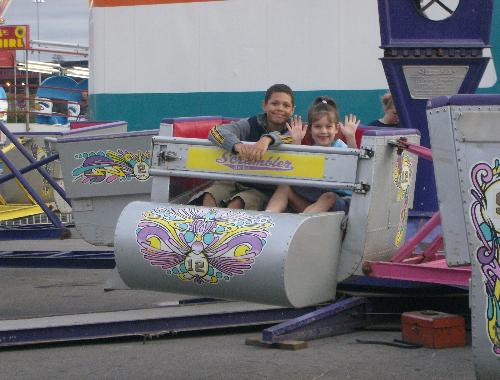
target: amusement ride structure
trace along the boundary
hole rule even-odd
[[[50,320],[7,321],[0,329],[0,346],[21,345],[39,341],[55,341],[187,330],[282,321],[262,332],[261,343],[269,345],[344,332],[367,324],[366,313],[370,297],[337,298],[337,290],[343,283],[396,281],[470,289],[474,361],[478,379],[500,377],[500,158],[500,95],[474,94],[489,61],[482,51],[489,48],[493,0],[462,0],[447,8],[445,17],[435,21],[428,9],[435,1],[378,0],[383,67],[403,128],[359,127],[357,134],[357,150],[290,145],[267,151],[261,161],[249,162],[213,146],[206,138],[211,127],[231,121],[232,117],[164,117],[158,130],[127,130],[124,122],[91,122],[42,137],[47,157],[37,162],[19,140],[33,137],[26,131],[16,135],[0,125],[6,136],[30,162],[20,169],[3,149],[0,158],[10,171],[0,177],[0,183],[16,178],[43,209],[46,202],[24,176],[36,169],[70,207],[75,227],[85,240],[95,245],[113,246],[115,268],[105,287],[110,289],[146,289],[193,295],[221,303],[220,312],[195,314],[187,307],[184,314],[172,316],[167,309],[80,316],[59,316]],[[272,184],[285,184],[353,191],[349,213],[339,212],[300,214],[262,212],[201,207],[186,204],[192,193],[213,179]],[[427,222],[407,236],[409,213]],[[114,13],[105,1],[95,1],[96,26],[101,21],[99,11]],[[90,94],[97,110],[107,104],[106,95]],[[50,177],[43,166],[58,159],[58,166]],[[440,224],[423,251],[416,248]],[[59,233],[66,229],[59,220],[50,218]],[[93,80],[109,80],[101,71]]]

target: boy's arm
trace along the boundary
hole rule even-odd
[[[246,139],[246,137],[250,135],[250,125],[247,119],[242,119],[235,122],[227,124],[219,125],[212,128],[209,133],[208,138],[211,142],[220,147],[230,152],[235,152],[234,147],[236,144],[240,143]]]
[[[294,143],[292,138],[288,133],[282,134],[278,131],[274,131],[263,135],[263,137],[269,137],[271,140],[271,144],[270,142],[269,146],[277,146],[283,144],[290,144]]]
[[[263,135],[255,144],[244,144],[241,142],[248,139],[251,131],[251,127],[248,119],[243,119],[233,123],[216,126],[211,129],[208,136],[209,140],[216,145],[230,152],[240,154],[244,159],[253,160],[260,159],[270,144],[274,142],[274,137],[267,135]]]

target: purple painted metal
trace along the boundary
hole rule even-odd
[[[428,100],[427,109],[439,108],[451,105],[456,106],[461,106],[465,105],[470,106],[477,105],[475,106],[490,105],[500,105],[500,94],[459,94],[457,95],[449,96],[445,96],[435,97]]]
[[[411,95],[405,76],[404,69],[413,67],[418,70],[428,67],[442,67],[449,70],[450,67],[468,67],[462,83],[457,83],[459,86],[458,93],[473,93],[477,88],[489,59],[482,56],[482,49],[488,47],[490,36],[493,0],[462,0],[453,14],[441,21],[430,20],[418,11],[419,2],[408,0],[378,0],[381,40],[381,47],[384,51],[384,56],[381,60],[400,120],[400,125],[406,128],[417,128],[421,133],[421,145],[429,147],[430,141],[427,127],[426,108],[427,98]],[[432,163],[421,161],[418,165],[414,203],[414,212],[438,211],[437,194]]]
[[[25,268],[64,268],[87,269],[111,269],[115,267],[114,255],[112,251],[8,251],[4,252],[0,252],[0,267]]]
[[[0,149],[0,158],[9,169],[15,176],[26,190],[33,198],[36,202],[42,209],[45,213],[53,225],[58,228],[63,229],[62,223],[56,215],[48,208],[43,200],[39,195],[25,179],[20,172],[10,161],[4,153]]]
[[[400,118],[401,124],[408,128],[416,128],[420,130],[421,134],[421,144],[426,147],[430,147],[430,140],[425,113],[427,99],[413,99],[405,82],[403,68],[403,66],[438,66],[444,64],[443,60],[432,59],[407,61],[409,60],[390,58],[382,58],[383,67],[387,78],[390,90],[394,97],[394,102]],[[417,211],[437,211],[438,207],[437,192],[435,182],[433,166],[430,162],[424,161],[420,161],[418,165],[415,194],[414,199],[414,209]],[[447,60],[445,63],[449,66],[468,66],[469,68],[465,78],[458,92],[461,93],[471,93],[475,91],[478,86],[487,64],[488,58],[472,58],[468,60]]]
[[[312,308],[297,309],[289,308],[278,308],[236,311],[224,311],[222,306],[220,311],[216,312],[204,310],[206,314],[198,314],[204,305],[198,305],[195,310],[186,306],[186,315],[176,316],[169,315],[169,307],[100,313],[91,313],[16,320],[3,320],[0,329],[0,347],[19,346],[25,346],[35,344],[74,341],[84,341],[109,338],[137,336],[149,337],[184,331],[198,331],[222,328],[228,328],[275,323],[302,315],[314,309]]]
[[[461,0],[453,15],[442,21],[431,20],[420,14],[415,1],[411,0],[379,0],[378,4],[379,8],[381,43],[382,47],[413,47],[417,48],[434,47],[487,47],[490,41],[491,21],[493,10],[493,0]]]
[[[262,341],[266,343],[275,343],[287,340],[310,340],[322,337],[345,333],[364,326],[367,324],[365,313],[367,299],[359,297],[353,297],[338,301],[332,304],[290,320],[263,330],[262,333]]]
[[[394,263],[398,263],[411,256],[415,250],[417,246],[436,226],[440,224],[440,215],[437,211],[422,227],[416,234],[405,242],[396,252],[390,261]]]
[[[443,258],[425,263],[412,264],[408,263],[380,262],[364,262],[364,268],[368,264],[371,277],[405,280],[429,283],[440,284],[463,287],[468,289],[471,272],[471,266],[457,267],[448,267],[446,260]]]
[[[33,240],[48,239],[62,239],[69,238],[71,234],[70,230],[66,228],[63,229],[56,227],[49,223],[43,224],[24,225],[2,226],[0,229],[0,241],[5,240],[24,240],[29,239]]]
[[[31,163],[36,163],[36,161],[18,140],[8,129],[1,121],[0,124],[0,129],[6,136],[16,147],[23,156]],[[57,193],[71,206],[70,200],[66,198],[65,192],[50,175],[43,167],[37,167],[36,169],[50,184]]]

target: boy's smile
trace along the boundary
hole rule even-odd
[[[268,123],[271,130],[277,130],[281,129],[291,116],[293,114],[294,108],[293,102],[291,97],[289,94],[281,92],[274,92],[270,97],[268,101],[263,103],[263,110],[266,114]],[[275,127],[276,129],[272,128]]]

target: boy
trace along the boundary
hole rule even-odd
[[[286,134],[290,129],[288,122],[294,111],[295,106],[293,92],[290,87],[284,84],[276,84],[267,89],[262,105],[264,113],[228,124],[216,126],[211,130],[208,137],[211,142],[234,154],[238,154],[245,160],[251,161],[260,160],[270,146],[277,146],[284,143],[296,143],[292,137]],[[202,204],[206,207],[225,207],[239,209],[262,210],[269,197],[262,191],[269,190],[269,186],[262,185],[258,188],[245,184],[221,181],[215,183],[194,197],[194,199],[202,198]],[[253,144],[243,144],[242,141],[256,142]]]

